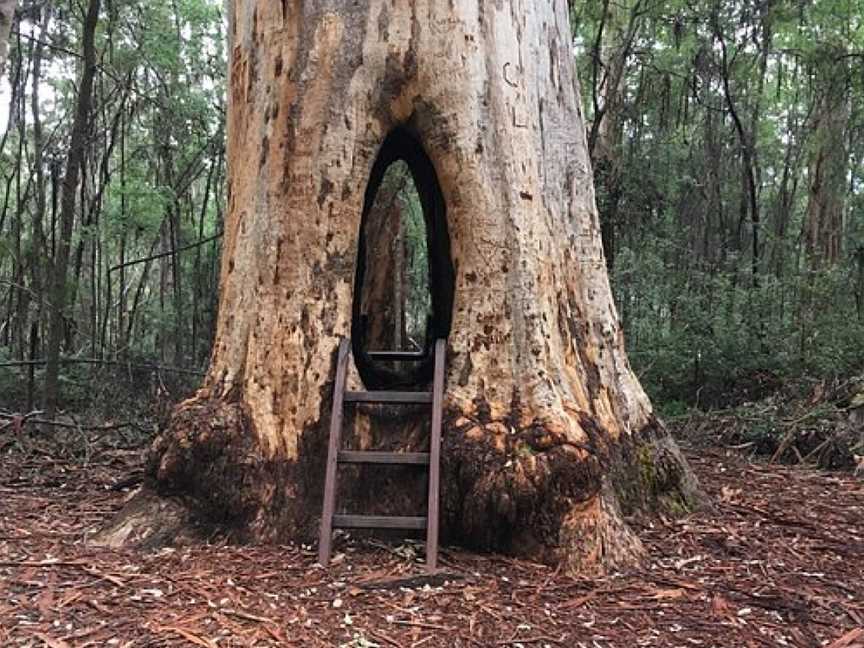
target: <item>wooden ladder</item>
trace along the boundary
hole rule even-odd
[[[319,561],[324,567],[330,563],[333,529],[387,529],[426,530],[426,566],[428,571],[436,570],[438,549],[440,464],[440,452],[446,342],[442,339],[436,340],[434,346],[434,364],[432,392],[382,391],[346,391],[347,367],[350,354],[350,340],[342,339],[338,352],[325,479],[323,510],[320,529]],[[342,515],[335,514],[338,468],[342,464],[426,465],[429,471],[427,517]],[[430,443],[429,452],[411,452],[350,451],[341,449],[342,424],[345,403],[432,404]],[[370,352],[370,356],[375,360],[388,361],[422,360],[426,354],[406,352]]]

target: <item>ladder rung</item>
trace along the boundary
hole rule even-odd
[[[427,404],[432,402],[432,392],[426,392],[379,391],[346,391],[344,398],[345,402],[370,403],[394,403]]]
[[[427,517],[419,517],[371,516],[353,515],[333,515],[333,528],[340,528],[385,529],[413,529],[422,530],[427,528]]]
[[[338,456],[338,462],[345,464],[380,464],[403,465],[429,465],[429,453],[403,452],[353,451],[339,451]]]
[[[417,352],[383,351],[370,351],[365,354],[371,359],[377,361],[421,361],[429,357],[427,353],[423,351]]]
[[[350,359],[350,340],[343,338],[340,342],[337,358],[326,466],[323,508],[320,527],[319,562],[324,566],[329,565],[332,549],[332,532],[334,528],[353,529],[384,529],[425,531],[427,569],[433,573],[437,568],[440,503],[440,454],[445,372],[446,340],[440,338],[435,340],[432,356],[396,351],[372,352],[371,359],[394,360],[434,360],[432,391],[346,391],[347,366]],[[428,467],[427,511],[425,516],[335,515],[339,463],[348,464],[420,465]],[[340,450],[344,405],[350,403],[431,404],[430,451],[426,453]]]

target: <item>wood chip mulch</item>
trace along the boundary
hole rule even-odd
[[[662,519],[639,529],[651,557],[641,568],[600,579],[574,579],[547,567],[498,556],[477,556],[452,547],[443,551],[443,574],[431,579],[422,576],[420,545],[359,542],[337,544],[336,564],[327,572],[316,565],[314,547],[216,546],[181,547],[148,554],[88,547],[86,537],[117,510],[126,495],[107,489],[134,470],[136,453],[113,450],[93,453],[86,463],[39,454],[7,451],[0,459],[0,646],[82,647],[87,646],[200,646],[205,648],[251,646],[353,646],[360,647],[511,646],[592,648],[644,646],[797,646],[864,647],[864,481],[851,475],[755,463],[721,450],[704,448],[687,453],[715,507],[679,520]]]

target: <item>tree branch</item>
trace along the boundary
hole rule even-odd
[[[184,246],[171,251],[160,253],[146,257],[133,260],[122,264],[118,264],[109,268],[109,274],[114,271],[134,265],[154,260],[168,256],[204,245],[217,239],[222,237],[223,232],[221,231],[209,237]]]

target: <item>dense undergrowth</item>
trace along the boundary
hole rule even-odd
[[[716,409],[762,398],[788,385],[840,381],[861,372],[864,367],[864,315],[854,291],[850,289],[851,267],[778,281],[765,278],[759,287],[734,285],[732,276],[719,272],[679,276],[674,272],[651,272],[650,249],[640,255],[617,263],[612,279],[624,323],[630,360],[653,401],[668,415],[681,414],[689,408]]]
[[[51,437],[60,444],[73,448],[91,440],[94,433],[113,445],[136,447],[146,444],[165,423],[174,404],[192,393],[200,381],[198,372],[165,368],[141,358],[120,363],[103,364],[87,363],[65,365],[61,377],[64,399],[56,421],[49,425],[39,405],[42,368],[34,369],[32,382],[29,367],[0,367],[0,436],[8,423],[10,429],[19,428],[40,437]],[[0,448],[4,445],[1,437]]]
[[[771,462],[814,465],[824,469],[855,469],[857,475],[864,469],[864,374],[848,379],[818,380],[804,378],[773,383],[772,392],[748,399],[747,385],[742,382],[736,394],[742,399],[733,405],[719,409],[705,410],[694,407],[666,419],[676,436],[691,444],[701,446],[727,446],[752,456],[767,458]],[[756,375],[748,395],[760,394],[764,387],[764,376]],[[772,381],[777,381],[777,376],[771,376]]]

